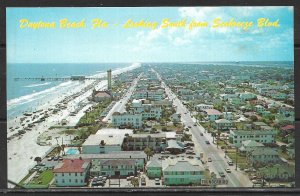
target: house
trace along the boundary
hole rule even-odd
[[[228,100],[230,104],[235,105],[239,105],[243,102],[242,101],[239,97],[231,97],[233,98],[229,98]]]
[[[238,90],[236,88],[232,87],[225,87],[224,90],[225,93],[228,94],[232,94],[236,92]]]
[[[264,107],[260,105],[256,105],[255,108],[255,110],[257,113],[261,113],[266,110],[265,109]]]
[[[287,97],[288,96],[284,93],[275,93],[274,95],[273,93],[271,97],[275,100],[285,100]]]
[[[206,109],[213,109],[213,105],[201,104],[199,104],[195,106],[195,110],[200,111],[204,111]]]
[[[255,94],[251,93],[240,93],[240,95],[239,96],[242,101],[247,101],[256,99],[257,97]]]
[[[268,147],[262,148],[259,147],[259,148],[253,150],[249,152],[248,153],[246,157],[247,161],[251,163],[252,165],[257,164],[265,164],[272,163],[272,164],[280,162],[281,159],[280,159],[277,151],[272,148],[266,148]]]
[[[231,120],[233,119],[233,115],[232,112],[223,112],[223,115],[224,119]]]
[[[82,145],[82,153],[85,154],[103,154],[108,153],[114,151],[121,151],[122,144],[126,134],[132,134],[133,130],[129,129],[101,129],[95,134],[90,135]]]
[[[164,185],[170,186],[175,185],[185,185],[200,184],[201,180],[205,178],[204,172],[205,170],[203,167],[197,164],[193,164],[186,160],[180,160],[175,163],[167,164],[167,166],[163,167],[163,179]]]
[[[220,111],[213,109],[205,109],[204,111],[206,114],[209,121],[214,121],[220,118],[222,114]]]
[[[257,142],[253,140],[244,140],[246,141],[242,141],[242,144],[240,148],[239,149],[240,154],[245,155],[249,152],[259,148],[259,147],[263,147],[265,146],[261,143]]]
[[[262,126],[267,126],[267,124],[263,122],[253,122],[252,125],[253,123],[253,128],[258,130],[259,128],[260,130]]]
[[[178,154],[183,152],[184,148],[184,144],[181,142],[176,140],[170,139],[172,140],[167,140],[167,146],[168,147],[164,148],[172,154]]]
[[[135,114],[123,113],[115,112],[112,116],[112,123],[113,127],[119,127],[128,126],[132,126],[134,128],[141,128],[142,124],[142,114]]]
[[[129,111],[129,113],[134,114],[142,114],[142,120],[147,119],[155,119],[159,120],[161,117],[162,110],[160,107],[156,107],[149,103],[146,103],[147,100],[145,99],[141,99],[137,100],[135,98],[132,102],[132,106]]]
[[[90,161],[89,160],[77,159],[64,159],[64,160],[56,165],[53,171],[55,180],[55,185],[58,186],[70,187],[79,186],[86,186],[87,184],[87,178],[88,178],[87,174],[89,170],[90,165]]]
[[[160,161],[156,159],[150,159],[152,160],[148,161],[145,168],[146,168],[146,172],[148,177],[151,178],[160,178],[162,175],[162,164],[160,159]]]
[[[214,125],[214,127],[218,130],[227,130],[233,127],[233,123],[230,121],[226,119],[217,119],[219,120],[215,120]]]
[[[125,159],[117,159],[105,160],[93,159],[91,163],[90,174],[93,176],[100,176],[98,175],[113,177],[123,177],[136,175],[137,171],[137,164],[135,160],[129,159],[123,160]]]
[[[268,181],[286,181],[293,180],[294,182],[295,176],[295,167],[294,165],[286,164],[273,164],[275,165],[271,165],[261,168],[258,169],[257,174],[258,175],[262,177]]]
[[[259,142],[265,144],[275,143],[275,137],[277,133],[277,131],[273,130],[265,130],[267,131],[259,130],[247,130],[249,131],[243,130],[230,130],[229,139],[229,143],[236,147],[240,147],[241,146],[243,141],[249,140],[253,140],[257,142]]]
[[[295,114],[294,109],[295,108],[289,107],[282,107],[280,108],[279,109],[279,114],[280,114],[286,117],[294,116],[294,112]]]

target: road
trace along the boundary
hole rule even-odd
[[[262,100],[269,104],[274,103],[278,104],[280,107],[286,106],[284,107],[295,108],[292,106],[287,104],[280,101],[276,101],[270,98],[262,96],[258,94],[252,92],[244,91],[247,93],[252,93],[256,95],[257,97],[257,99]]]
[[[142,77],[143,73],[142,73],[135,79],[134,79],[131,86],[123,97],[118,101],[115,104],[112,108],[108,113],[107,115],[103,120],[103,122],[106,122],[111,123],[111,119],[112,115],[114,112],[118,112],[123,113],[121,112],[126,112],[125,108],[126,104],[129,100],[133,92],[134,91],[137,84],[141,77]]]
[[[157,73],[159,80],[162,81],[162,87],[165,88],[166,93],[169,99],[173,100],[173,104],[177,107],[177,112],[181,114],[182,121],[186,126],[190,127],[190,131],[192,134],[195,145],[195,151],[202,152],[204,151],[206,158],[211,156],[212,162],[207,163],[208,167],[209,167],[210,171],[214,171],[219,177],[219,172],[224,172],[228,181],[228,187],[252,187],[252,183],[246,175],[239,170],[235,171],[235,166],[229,166],[227,162],[229,160],[225,156],[224,152],[220,149],[216,148],[216,146],[212,144],[212,137],[209,135],[201,125],[194,126],[196,119],[191,117],[187,109],[177,97],[172,92],[164,83],[160,75]],[[230,168],[233,173],[226,173],[225,170],[226,168]],[[200,132],[202,132],[204,136],[200,136]],[[206,141],[209,141],[211,144],[206,144]]]

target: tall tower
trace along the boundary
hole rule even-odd
[[[112,90],[112,73],[111,69],[107,71],[108,86],[108,91],[111,92]]]

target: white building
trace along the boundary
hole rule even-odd
[[[90,165],[90,161],[86,160],[78,159],[65,159],[56,166],[53,171],[55,180],[55,185],[58,186],[70,187],[79,186],[86,186],[87,182],[87,173],[89,169]]]
[[[206,114],[209,121],[214,121],[220,118],[222,114],[220,111],[213,109],[205,109],[204,111]]]
[[[161,118],[162,109],[160,107],[156,107],[151,104],[147,103],[145,99],[141,99],[137,100],[135,98],[132,102],[132,106],[129,112],[129,113],[138,114],[142,114],[142,118],[143,120],[145,119],[154,118],[158,120]]]
[[[132,126],[134,128],[141,128],[142,124],[142,114],[135,114],[123,113],[115,112],[112,116],[112,124],[114,127],[127,126]]]
[[[122,145],[126,134],[131,134],[134,132],[130,129],[100,129],[96,134],[90,135],[82,145],[82,153],[85,154],[105,154],[109,153],[113,151],[121,151]]]
[[[252,130],[248,131],[244,130],[230,130],[229,139],[229,143],[230,143],[236,147],[240,147],[241,146],[243,141],[249,140],[253,140],[257,142],[259,142],[265,144],[271,143],[275,143],[275,137],[277,133],[276,131],[272,130],[264,130],[266,131],[260,130]]]
[[[206,109],[213,109],[213,105],[201,104],[199,104],[195,106],[195,109],[198,111],[204,111]]]

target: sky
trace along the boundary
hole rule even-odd
[[[135,62],[196,62],[219,61],[294,61],[294,23],[293,19],[294,13],[293,7],[162,7],[140,7],[138,8],[7,8],[7,63],[82,63]],[[154,29],[148,28],[132,28],[126,29],[122,27],[128,19],[137,22],[143,20],[147,22],[156,22],[160,25],[161,21],[167,18],[173,22],[186,19],[187,28],[162,28],[158,27]],[[236,21],[253,21],[255,25],[247,30],[240,28],[211,28],[214,18],[219,18],[223,21],[228,21],[232,19]],[[56,22],[58,27],[51,29],[44,29],[20,28],[20,19],[25,19],[31,22]],[[59,29],[59,21],[65,18],[72,22],[85,20],[86,28],[70,29]],[[280,28],[257,28],[256,23],[258,18],[268,18],[272,21],[279,19]],[[92,29],[92,21],[96,17],[109,23],[108,29]],[[210,26],[206,28],[198,28],[188,29],[188,23],[193,20],[208,22]]]

